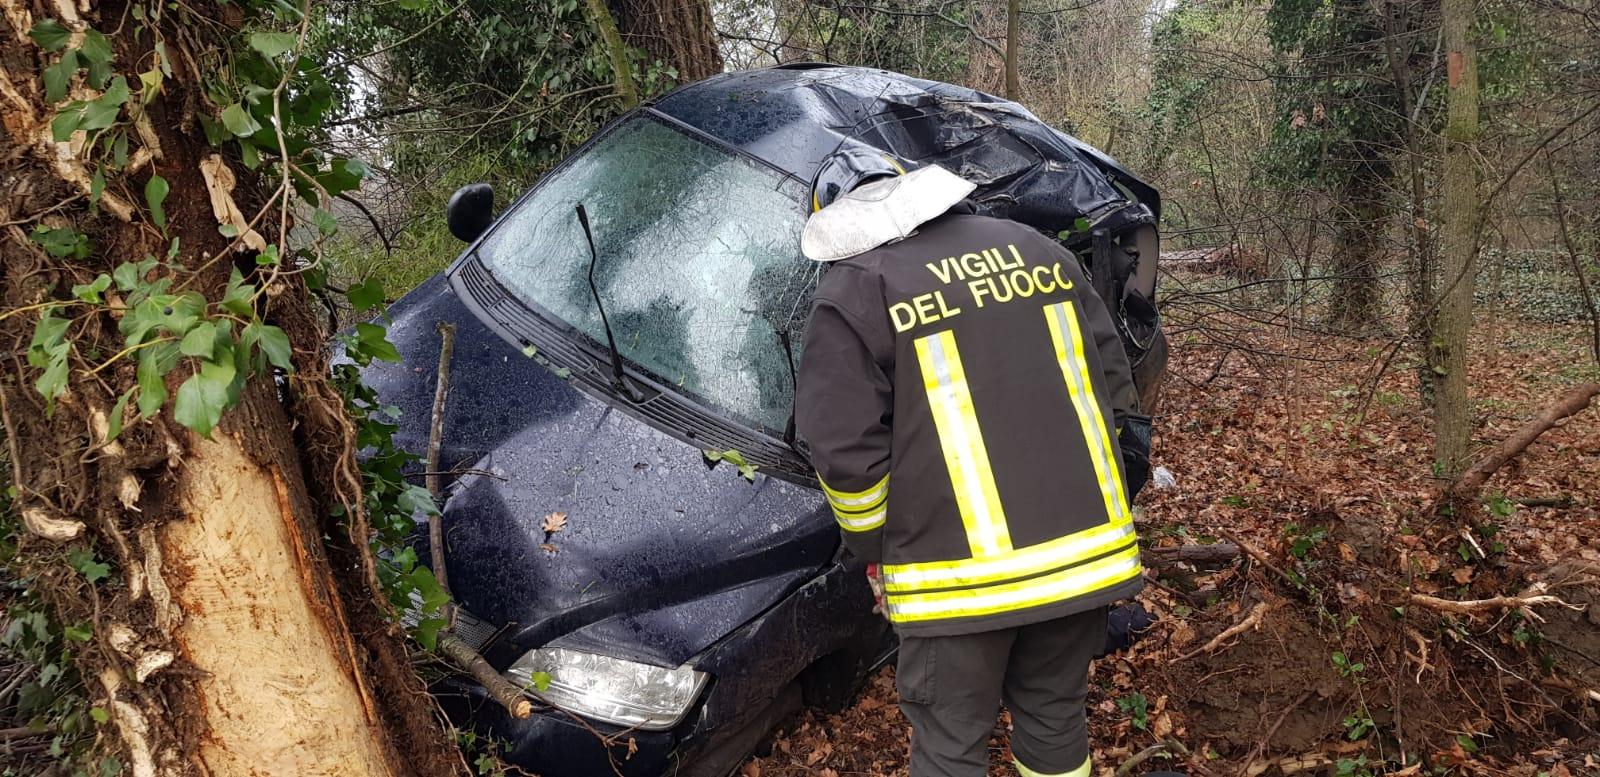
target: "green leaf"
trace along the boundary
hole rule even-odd
[[[68,50],[62,54],[61,59],[43,70],[43,78],[46,90],[46,102],[52,104],[56,103],[65,98],[69,90],[71,79],[79,70],[78,54],[76,50]]]
[[[184,355],[209,359],[213,357],[216,351],[217,329],[216,325],[210,322],[201,322],[188,331],[181,341],[180,352]]]
[[[238,142],[241,152],[241,161],[247,169],[254,170],[260,167],[261,161],[261,156],[257,146],[246,138],[239,138]]]
[[[235,102],[229,105],[223,109],[220,118],[223,125],[229,132],[238,137],[248,137],[259,131],[262,127],[243,104]]]
[[[326,236],[330,236],[337,232],[338,228],[338,224],[333,214],[323,209],[319,208],[313,212],[312,221],[317,227],[321,235]]]
[[[164,377],[175,365],[178,350],[170,343],[164,343],[141,349],[137,372],[139,392],[138,406],[140,419],[146,419],[158,414],[168,398]]]
[[[119,289],[125,292],[129,292],[141,285],[145,276],[156,264],[155,259],[148,259],[139,263],[123,262],[114,269],[112,276]]]
[[[68,560],[69,564],[80,573],[91,583],[96,583],[109,577],[110,569],[108,565],[98,560],[91,551],[84,549],[75,549],[69,553]]]
[[[164,232],[166,227],[166,219],[163,204],[169,193],[169,184],[159,175],[153,173],[146,184],[144,194],[151,213],[152,219],[158,228]]]
[[[103,172],[100,166],[97,166],[91,181],[90,199],[89,199],[91,207],[96,206],[103,194],[106,183]]]
[[[360,313],[383,304],[385,297],[380,280],[373,278],[350,287],[346,294],[356,313]]]
[[[547,691],[553,677],[549,673],[540,671],[542,672],[534,672],[529,675],[531,681],[535,689],[541,693]]]
[[[52,138],[55,142],[65,142],[69,140],[74,132],[78,130],[83,121],[83,116],[86,105],[83,101],[73,101],[64,106],[51,122]]]
[[[47,52],[55,52],[65,47],[71,36],[71,31],[53,19],[46,18],[36,23],[27,35],[41,48]]]
[[[136,389],[130,388],[123,392],[113,407],[108,421],[107,442],[113,441],[119,437],[124,425],[123,420],[128,402]]]
[[[438,635],[448,623],[447,619],[435,617],[421,619],[416,628],[415,633],[417,641],[425,650],[432,651],[437,650],[437,641]]]
[[[88,131],[103,129],[115,123],[123,105],[131,97],[125,77],[117,76],[106,91],[99,97],[85,104],[82,110],[82,117],[78,128]]]
[[[292,370],[292,348],[286,333],[279,327],[258,322],[250,322],[242,332],[242,340],[247,349],[252,346],[260,349],[271,364],[286,371]]]
[[[82,301],[94,304],[98,304],[102,302],[101,294],[109,288],[113,278],[103,273],[95,278],[91,283],[73,285],[72,294]]]
[[[103,708],[96,706],[90,709],[89,713],[91,718],[97,723],[105,723],[109,721],[109,713]]]
[[[241,317],[249,318],[255,316],[251,300],[255,294],[255,285],[244,282],[242,274],[238,269],[234,267],[220,304],[222,308]]]
[[[203,361],[199,371],[192,375],[179,387],[174,406],[174,418],[180,423],[200,435],[209,439],[223,412],[230,404],[230,390],[237,373],[232,363]]]
[[[297,36],[291,34],[278,32],[258,32],[248,35],[249,46],[269,58],[275,58],[294,49],[298,42]]]
[[[160,91],[164,78],[159,68],[139,73],[141,88],[141,104],[149,104]]]
[[[70,640],[80,642],[87,642],[92,636],[92,631],[89,625],[86,623],[67,626],[63,628],[63,635]]]
[[[106,64],[112,62],[113,54],[110,43],[104,34],[89,28],[85,33],[84,41],[80,49],[85,59],[92,63]]]
[[[357,338],[364,351],[369,357],[389,362],[398,363],[403,359],[393,344],[388,341],[383,327],[369,323],[357,323],[356,328]]]
[[[49,228],[39,225],[30,235],[30,239],[44,248],[52,257],[65,257],[84,258],[88,256],[89,248],[86,236],[68,227],[58,228]]]

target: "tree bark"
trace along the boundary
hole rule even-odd
[[[18,543],[18,560],[62,623],[87,624],[94,635],[73,654],[87,694],[109,716],[101,732],[134,777],[198,774],[434,775],[458,773],[461,761],[435,720],[424,689],[369,582],[367,537],[328,518],[336,505],[361,507],[352,428],[338,393],[327,381],[324,337],[299,274],[270,274],[220,234],[201,165],[216,159],[236,178],[232,205],[254,214],[270,201],[258,174],[210,149],[194,114],[211,110],[190,78],[215,66],[241,14],[204,3],[162,17],[159,30],[131,22],[124,3],[106,2],[88,12],[71,3],[38,4],[0,0],[0,85],[7,90],[0,150],[0,336],[5,362],[19,379],[0,382],[0,396],[19,507],[30,530]],[[282,329],[294,368],[281,385],[268,370],[242,383],[239,401],[207,439],[176,423],[169,401],[147,421],[115,401],[137,383],[133,361],[111,356],[123,343],[118,324],[129,312],[115,303],[85,304],[68,290],[143,256],[166,257],[139,282],[163,276],[217,308],[233,271],[262,286],[248,317]],[[115,73],[139,83],[133,63],[153,63],[153,32],[164,36],[172,76],[144,103],[137,90],[105,129],[123,134],[131,162],[120,170],[91,158],[80,131],[70,142],[54,142],[50,125],[61,105],[46,101],[42,72],[63,55],[42,49],[28,34],[49,17],[81,40],[87,28],[107,34]],[[63,310],[75,352],[52,413],[34,384],[41,371],[24,358],[44,308]],[[29,235],[37,227],[71,229],[86,241],[87,255],[64,258],[44,251]],[[62,568],[65,544],[106,560],[113,579],[85,587],[82,576]],[[155,174],[171,186],[159,226],[145,190]],[[182,362],[164,377],[169,397],[192,369]],[[203,31],[176,29],[192,13],[214,21]],[[73,75],[73,98],[95,99]],[[111,440],[109,426],[126,422],[120,437]],[[103,192],[88,175],[105,171]]]
[[[616,20],[622,36],[628,44],[646,51],[654,58],[677,69],[679,83],[704,79],[723,71],[723,62],[718,44],[709,0],[615,0]],[[604,2],[604,0],[590,0],[591,4]]]
[[[591,21],[600,37],[606,47],[613,75],[615,90],[624,110],[630,110],[638,105],[639,99],[627,53],[627,49],[619,32],[616,21],[604,0],[587,0]]]
[[[1479,131],[1477,78],[1474,47],[1469,37],[1475,13],[1474,0],[1444,0],[1441,7],[1444,43],[1447,59],[1448,116],[1443,164],[1442,241],[1443,297],[1433,341],[1435,373],[1439,374],[1434,412],[1435,432],[1434,460],[1438,473],[1452,479],[1462,472],[1468,459],[1472,414],[1468,389],[1467,360],[1472,321],[1477,247],[1478,173],[1474,156]]]
[[[1336,239],[1332,260],[1335,277],[1331,312],[1334,323],[1350,333],[1368,333],[1377,326],[1381,288],[1378,282],[1378,272],[1387,211],[1379,193],[1383,181],[1367,176],[1359,176],[1341,186]]]
[[[1005,60],[1005,95],[1009,100],[1021,100],[1019,80],[1019,56],[1020,0],[1009,0],[1007,14],[1007,30]]]

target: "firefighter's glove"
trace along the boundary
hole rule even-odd
[[[885,606],[885,591],[879,564],[870,562],[866,567],[866,577],[874,599],[873,612],[881,614],[887,617],[887,612]]]

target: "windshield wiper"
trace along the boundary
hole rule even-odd
[[[588,271],[588,282],[596,307],[600,314],[610,353],[610,359],[613,373],[612,388],[634,403],[644,400],[643,395],[625,379],[624,366],[613,333],[594,279],[594,272],[598,257],[586,210],[581,202],[576,205],[576,214],[585,235],[591,255]]]

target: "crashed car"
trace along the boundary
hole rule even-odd
[[[938,164],[974,182],[978,211],[1030,224],[1073,249],[1119,317],[1144,408],[1153,406],[1166,356],[1153,305],[1159,200],[1154,190],[1097,150],[1042,123],[1020,106],[976,91],[879,70],[801,63],[719,76],[678,89],[617,119],[498,215],[486,186],[468,187],[451,200],[450,227],[471,245],[451,266],[392,305],[390,336],[405,359],[401,366],[374,364],[364,375],[385,400],[404,411],[399,440],[413,451],[426,446],[440,345],[437,322],[458,327],[440,461],[451,472],[443,516],[447,577],[460,604],[457,634],[541,703],[532,718],[513,719],[469,678],[447,678],[432,688],[451,717],[502,745],[506,760],[548,777],[726,775],[783,719],[804,703],[841,706],[895,648],[893,633],[876,613],[860,562],[841,549],[837,528],[792,432],[792,396],[811,292],[824,269],[798,252],[810,184],[821,161],[846,141],[874,146],[914,165]]]

